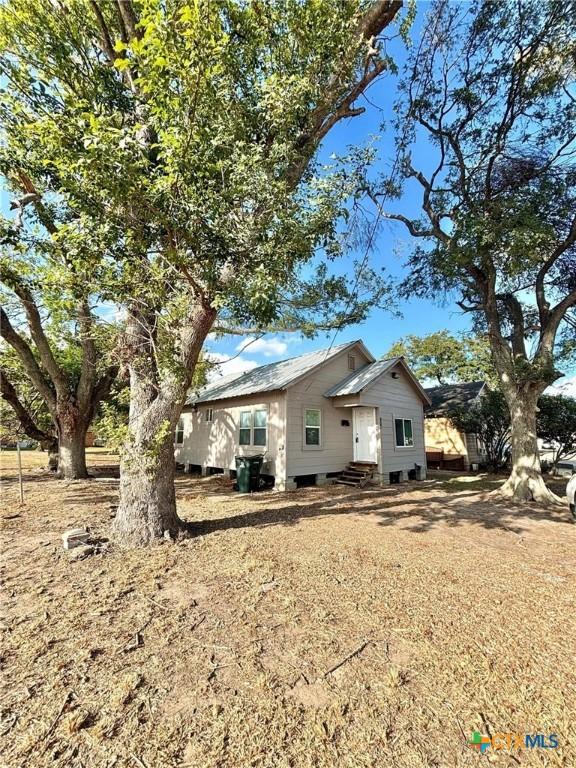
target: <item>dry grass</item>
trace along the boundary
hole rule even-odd
[[[575,610],[576,532],[567,512],[521,511],[486,500],[473,483],[436,481],[393,488],[358,491],[335,487],[241,497],[219,478],[177,480],[180,515],[198,522],[198,536],[175,544],[166,543],[145,552],[111,550],[74,563],[61,548],[60,534],[67,528],[89,523],[95,536],[106,536],[117,484],[108,481],[62,482],[30,468],[25,479],[26,507],[19,509],[13,465],[4,468],[2,665],[5,685],[0,703],[3,758],[7,767],[190,768],[347,768],[499,765],[576,766],[574,735],[576,616]],[[558,733],[561,749],[477,755],[465,745],[474,728],[484,733],[500,731]]]

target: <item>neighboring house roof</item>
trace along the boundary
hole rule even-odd
[[[245,396],[258,393],[284,389],[327,361],[347,349],[359,345],[368,359],[374,361],[373,357],[362,342],[358,340],[309,353],[293,358],[258,367],[245,373],[233,374],[210,383],[187,399],[186,404],[191,405],[207,402]]]
[[[478,397],[485,385],[482,380],[473,382],[443,385],[425,389],[428,396],[431,401],[430,407],[426,409],[426,416],[441,416],[453,409],[470,403]]]
[[[401,365],[421,395],[424,402],[430,402],[427,394],[406,364],[403,357],[396,357],[388,359],[379,360],[372,363],[359,370],[354,372],[325,392],[325,397],[335,397],[339,396],[357,394],[367,388],[379,377],[396,366]]]

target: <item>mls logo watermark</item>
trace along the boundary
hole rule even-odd
[[[529,734],[522,734],[510,732],[498,732],[491,736],[485,736],[475,730],[467,746],[483,754],[490,749],[495,750],[504,750],[511,751],[521,749],[555,749],[559,747],[559,742],[557,734],[545,734],[541,733]]]

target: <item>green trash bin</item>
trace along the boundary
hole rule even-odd
[[[242,493],[247,493],[253,491],[257,491],[259,486],[259,478],[263,460],[263,455],[258,455],[254,456],[235,456],[237,479],[237,483],[238,491]]]

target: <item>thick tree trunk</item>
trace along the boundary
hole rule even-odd
[[[124,546],[146,546],[166,536],[173,538],[187,526],[177,515],[174,482],[175,469],[174,452],[174,433],[203,343],[214,322],[216,311],[205,304],[191,302],[187,316],[183,318],[176,347],[174,365],[160,372],[156,356],[156,336],[157,318],[151,313],[149,317],[135,309],[129,314],[126,335],[126,347],[130,370],[130,406],[128,434],[121,457],[119,506],[113,526],[115,538]]]
[[[154,419],[149,413],[144,429],[137,430],[137,436],[123,452],[120,473],[120,503],[113,526],[116,539],[123,545],[146,546],[163,537],[173,538],[186,527],[177,515],[174,484],[175,468],[172,424],[177,421],[180,409],[167,405]]]
[[[86,463],[85,442],[88,425],[76,422],[73,429],[60,429],[58,448],[58,476],[66,480],[84,479],[88,477]]]
[[[558,504],[562,501],[551,491],[547,487],[543,479],[537,441],[536,418],[538,397],[542,393],[539,388],[528,392],[515,390],[505,393],[511,416],[511,452],[512,468],[510,476],[500,491],[505,496],[518,501],[534,501],[544,504]]]

